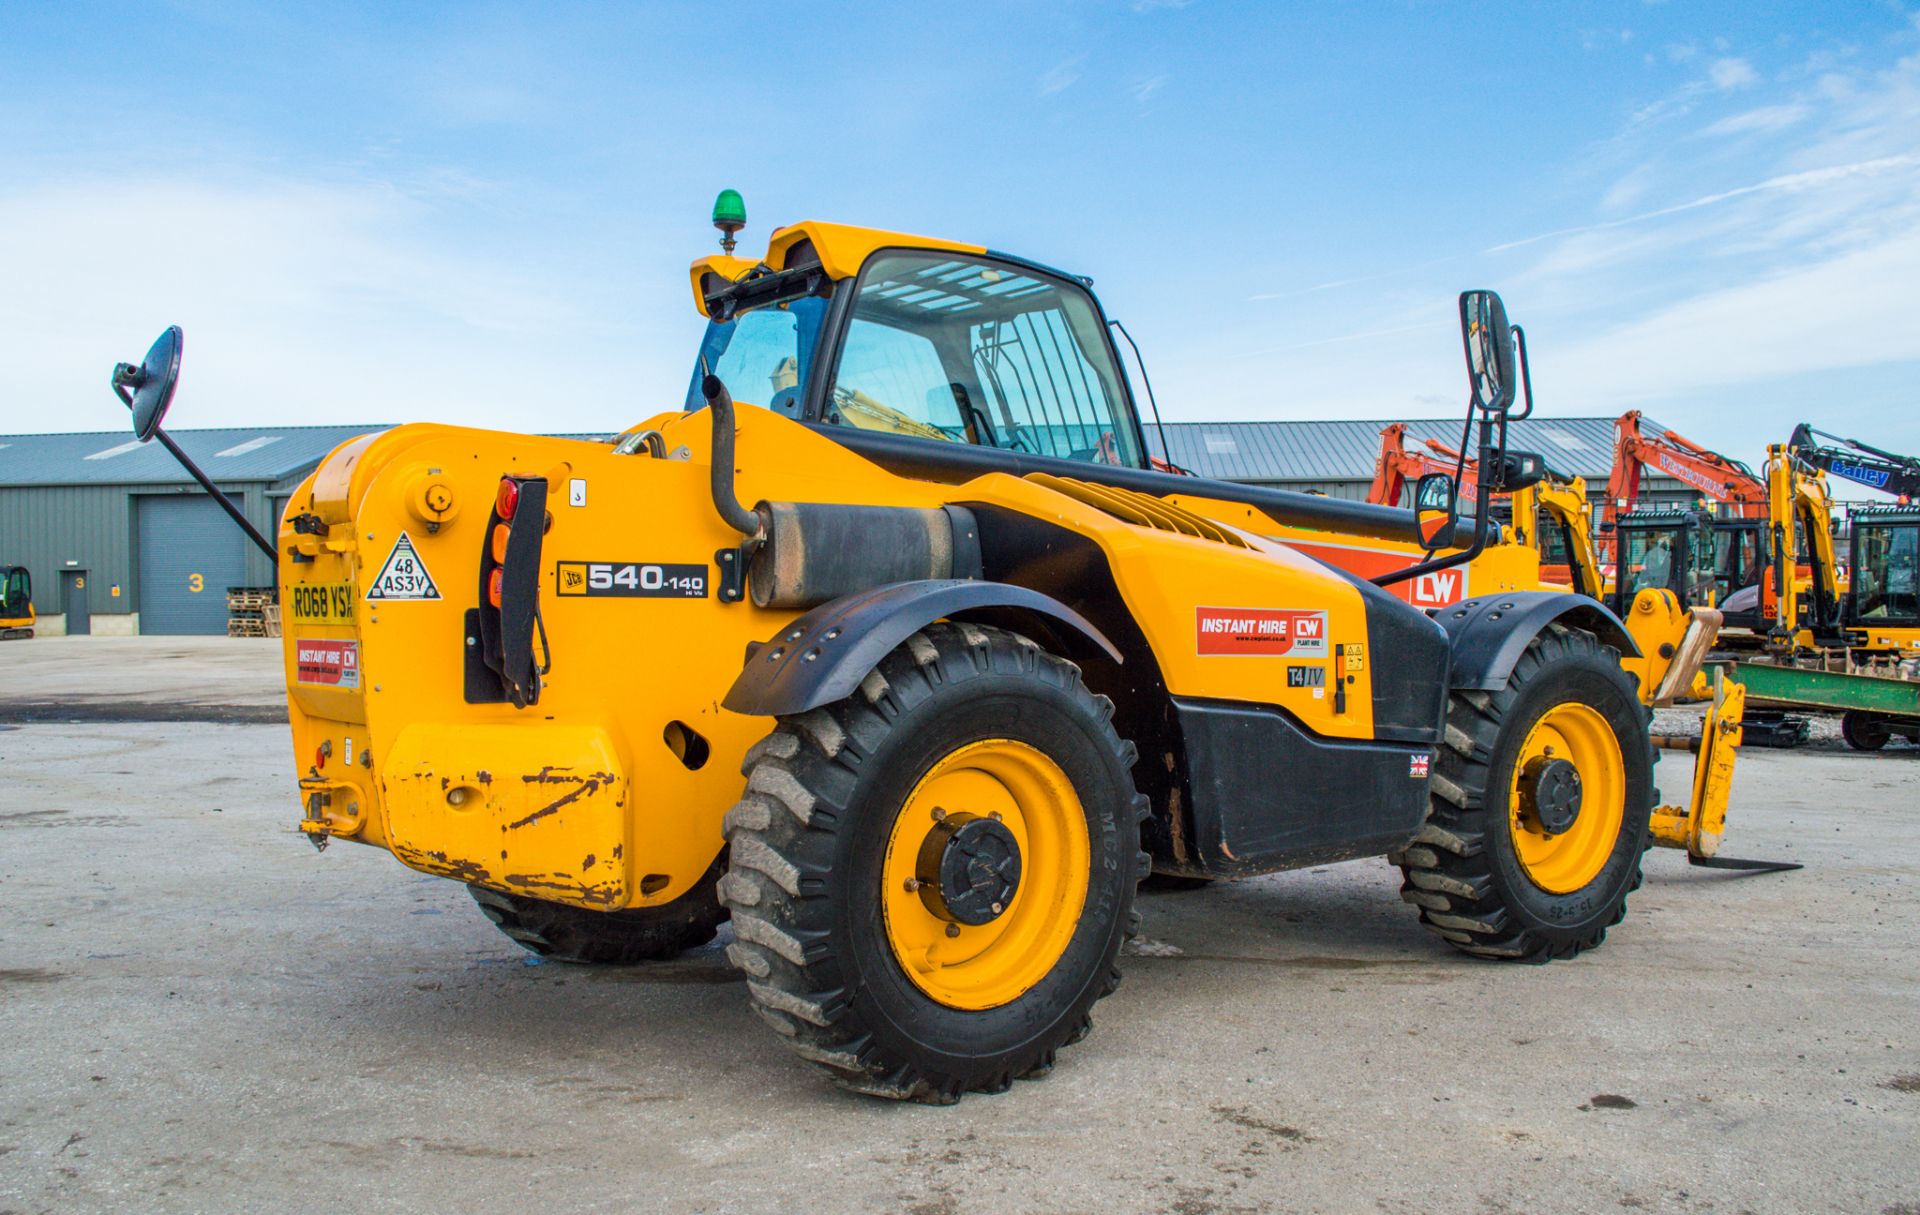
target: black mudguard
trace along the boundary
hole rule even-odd
[[[1433,613],[1435,618],[1448,635],[1452,657],[1450,682],[1452,689],[1494,691],[1505,687],[1515,664],[1535,637],[1556,620],[1594,633],[1603,644],[1614,647],[1624,657],[1639,657],[1639,648],[1618,617],[1596,600],[1570,592],[1528,591],[1476,597]]]
[[[1124,660],[1112,642],[1080,614],[1050,596],[1018,585],[978,580],[944,579],[895,583],[848,595],[812,609],[767,641],[749,644],[745,667],[722,702],[725,709],[742,714],[768,716],[800,713],[848,697],[885,655],[922,627],[942,619],[967,619],[1019,628],[1023,618],[1067,626],[1050,630],[1096,648],[1116,665]]]

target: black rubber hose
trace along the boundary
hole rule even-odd
[[[716,376],[709,374],[703,380],[702,389],[712,416],[712,451],[710,477],[711,494],[717,510],[724,522],[750,540],[761,539],[766,526],[759,514],[740,505],[733,488],[735,429],[734,403],[724,383]]]

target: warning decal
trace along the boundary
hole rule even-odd
[[[403,530],[377,576],[372,580],[366,595],[367,600],[438,600],[442,597],[407,533]]]
[[[1319,610],[1197,607],[1196,611],[1197,653],[1201,655],[1324,657],[1327,653],[1327,612]]]
[[[355,689],[360,688],[358,641],[296,639],[297,681],[301,683]]]

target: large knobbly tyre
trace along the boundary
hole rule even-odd
[[[553,960],[587,964],[628,965],[667,959],[711,941],[728,914],[718,901],[715,884],[723,864],[719,861],[681,897],[661,906],[610,912],[595,911],[469,885],[468,890],[483,912],[503,933],[533,953]]]
[[[847,699],[779,722],[745,757],[746,793],[725,819],[731,868],[719,885],[738,937],[728,956],[745,975],[754,1009],[800,1054],[850,1089],[879,1096],[946,1103],[969,1091],[1003,1092],[1013,1079],[1048,1071],[1058,1050],[1091,1030],[1090,1007],[1118,984],[1117,954],[1137,925],[1132,898],[1149,860],[1139,849],[1139,822],[1148,808],[1128,775],[1136,753],[1111,727],[1112,703],[1085,688],[1078,668],[1014,633],[969,623],[933,624],[891,652]]]
[[[1423,923],[1465,952],[1481,956],[1538,962],[1569,957],[1600,944],[1608,928],[1624,919],[1627,894],[1639,886],[1653,796],[1651,748],[1644,711],[1615,651],[1587,632],[1555,623],[1530,644],[1501,691],[1456,691],[1449,704],[1444,743],[1436,754],[1429,819],[1413,843],[1393,858],[1405,874],[1401,897],[1419,908]]]

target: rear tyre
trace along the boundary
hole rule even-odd
[[[1843,738],[1850,748],[1861,751],[1876,751],[1882,749],[1890,739],[1891,735],[1885,724],[1877,720],[1873,714],[1857,710],[1851,710],[1844,713],[1841,722],[1841,731]]]
[[[1016,1078],[1045,1074],[1059,1049],[1091,1030],[1090,1007],[1118,984],[1117,953],[1137,926],[1132,897],[1149,861],[1137,842],[1146,804],[1128,776],[1136,751],[1112,730],[1112,703],[1085,688],[1078,668],[1012,633],[969,624],[935,624],[891,652],[848,699],[780,722],[746,757],[747,792],[725,819],[731,866],[720,887],[738,937],[727,955],[745,975],[753,1008],[800,1054],[849,1089],[882,1097],[949,1103],[969,1091],[1001,1092]]]
[[[1395,856],[1404,873],[1402,898],[1418,907],[1423,923],[1461,950],[1478,956],[1536,962],[1571,957],[1602,942],[1608,928],[1624,919],[1627,895],[1639,886],[1653,798],[1651,744],[1633,683],[1619,665],[1618,654],[1585,631],[1554,624],[1532,642],[1499,692],[1457,691],[1450,700],[1443,745],[1436,754],[1429,819],[1411,846]]]
[[[620,966],[663,960],[710,942],[728,914],[718,901],[715,885],[723,867],[720,860],[686,894],[664,905],[610,912],[596,911],[471,885],[467,888],[480,909],[504,934],[534,954],[557,961]]]

